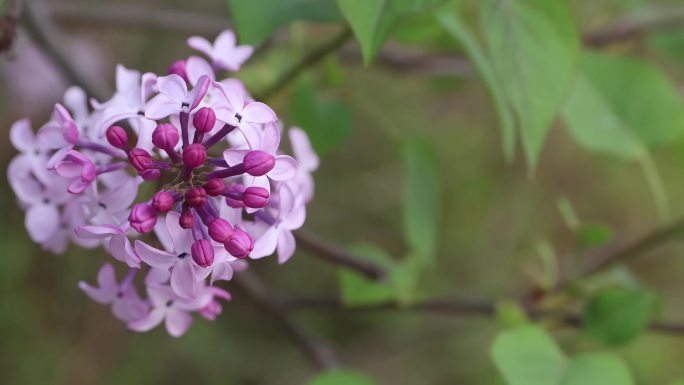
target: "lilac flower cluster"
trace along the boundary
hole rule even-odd
[[[265,257],[277,253],[280,264],[286,262],[296,250],[292,231],[302,226],[306,217],[305,206],[312,198],[314,188],[311,173],[318,168],[318,160],[304,131],[298,128],[287,130],[294,157],[280,153],[281,129],[276,113],[267,105],[253,100],[239,79],[215,80],[221,71],[237,71],[253,52],[250,46],[236,46],[235,34],[224,30],[213,44],[199,36],[188,39],[189,46],[209,56],[209,61],[195,55],[172,64],[164,77],[117,67],[115,95],[106,102],[89,101],[83,91],[75,86],[65,93],[63,104],[56,104],[51,119],[34,134],[28,119],[20,120],[11,127],[11,142],[20,153],[12,160],[8,172],[10,183],[26,213],[25,222],[30,237],[46,250],[61,255],[71,242],[86,249],[102,246],[128,270],[123,279],[118,279],[113,264],[105,263],[98,273],[96,286],[81,281],[78,286],[95,301],[111,305],[114,315],[136,331],[147,331],[164,322],[170,335],[180,336],[190,327],[193,312],[213,321],[222,310],[221,300],[230,300],[230,293],[215,285],[217,281],[230,281],[234,272],[247,268],[247,260]],[[144,286],[146,299],[137,292]]]

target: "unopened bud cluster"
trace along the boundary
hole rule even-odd
[[[117,67],[117,91],[108,102],[90,101],[80,88],[69,88],[62,103],[55,106],[51,119],[35,133],[26,118],[13,124],[10,141],[20,153],[12,161],[7,174],[21,206],[26,210],[26,227],[32,239],[54,254],[64,253],[70,242],[86,248],[102,247],[128,271],[118,280],[114,266],[107,261],[97,275],[97,286],[82,282],[78,286],[95,301],[112,305],[113,313],[135,331],[148,331],[163,322],[171,336],[181,336],[192,323],[191,311],[213,321],[222,310],[221,300],[230,300],[230,294],[216,283],[227,280],[247,266],[247,261],[277,254],[280,263],[286,262],[296,250],[292,232],[303,225],[306,205],[313,197],[312,173],[319,165],[305,132],[295,127],[287,131],[295,157],[280,153],[281,125],[275,112],[265,104],[252,99],[239,79],[217,80],[225,71],[236,72],[252,53],[252,46],[236,46],[233,32],[224,30],[213,44],[199,36],[188,39],[189,46],[207,55],[209,60],[196,56],[173,62],[164,76]],[[147,295],[139,296],[134,279],[140,276]]]

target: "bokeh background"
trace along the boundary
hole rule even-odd
[[[534,177],[530,175],[520,150],[513,162],[507,162],[501,152],[499,123],[488,95],[475,73],[458,55],[461,49],[432,22],[418,18],[398,25],[375,64],[364,67],[355,41],[345,44],[338,54],[329,56],[268,101],[288,125],[294,95],[304,89],[344,105],[344,113],[321,120],[328,125],[350,118],[350,129],[337,146],[322,154],[315,199],[309,207],[306,230],[346,247],[369,242],[399,257],[407,251],[400,224],[402,201],[402,142],[419,138],[429,143],[438,162],[440,185],[438,254],[422,285],[427,296],[484,299],[513,297],[532,284],[526,269],[537,260],[535,245],[543,238],[562,258],[570,254],[576,240],[558,211],[558,199],[570,200],[580,218],[613,228],[614,240],[597,251],[615,249],[662,225],[640,164],[590,152],[577,145],[558,121],[551,130]],[[31,242],[23,226],[23,215],[6,180],[6,166],[15,153],[8,140],[0,141],[0,384],[303,384],[317,371],[272,318],[235,290],[233,299],[215,323],[199,319],[182,339],[170,338],[161,328],[142,335],[129,331],[103,307],[89,300],[77,289],[78,280],[92,280],[107,255],[101,250],[85,251],[72,246],[64,256],[50,255]],[[345,364],[370,374],[381,384],[504,384],[489,358],[489,347],[499,325],[493,317],[460,317],[404,311],[349,312],[311,309],[294,312],[293,318],[330,342]],[[211,18],[196,34],[216,34],[216,21],[232,24],[226,1],[91,1],[80,3],[52,0],[41,4],[62,34],[61,48],[92,81],[111,90],[116,63],[144,71],[163,72],[172,61],[192,54],[184,39],[195,32],[127,21],[113,10],[189,12]],[[6,139],[12,122],[29,116],[37,126],[48,118],[53,104],[60,100],[69,81],[23,25],[12,48],[0,60],[0,130]],[[335,35],[340,26],[299,22],[280,28],[239,75],[253,92],[263,90],[303,55]],[[277,293],[295,296],[334,296],[338,291],[336,268],[300,250],[290,262],[280,267],[274,259],[261,260],[251,268]],[[683,376],[684,336],[647,333],[632,343],[614,350],[628,361],[639,384],[666,384]],[[673,241],[632,264],[632,277],[662,294],[662,319],[684,320],[684,278],[683,244]],[[684,90],[684,17],[671,27],[611,45],[606,50],[642,57],[661,68],[680,90]],[[664,7],[684,16],[684,2],[609,0],[594,2],[572,1],[582,31],[594,31],[622,18]],[[680,140],[652,152],[669,200],[669,218],[684,215],[684,142]],[[595,343],[577,330],[559,328],[555,334],[569,353],[591,348]],[[89,19],[85,10],[101,7],[110,10],[111,22]]]

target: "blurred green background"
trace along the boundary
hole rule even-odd
[[[520,147],[511,163],[502,154],[500,126],[489,95],[473,69],[454,56],[463,50],[428,14],[399,20],[376,62],[364,67],[357,44],[351,40],[335,55],[327,57],[268,101],[288,125],[293,124],[293,100],[309,92],[317,103],[343,104],[329,115],[308,119],[321,127],[303,127],[308,130],[335,129],[339,138],[321,157],[321,168],[316,174],[316,196],[309,208],[305,229],[346,247],[373,243],[395,256],[407,254],[408,246],[402,232],[403,180],[402,146],[408,141],[426,141],[436,159],[439,181],[437,253],[420,284],[425,298],[510,299],[536,283],[526,272],[539,261],[536,248],[541,239],[554,249],[562,265],[570,258],[577,239],[558,212],[558,199],[567,199],[581,219],[613,228],[615,238],[597,251],[616,249],[668,222],[660,217],[640,163],[590,151],[579,145],[556,118],[532,177]],[[7,140],[0,141],[1,189],[0,258],[0,384],[304,384],[317,370],[269,317],[235,289],[234,299],[214,323],[198,318],[186,336],[174,340],[161,329],[145,334],[130,332],[103,307],[89,300],[76,288],[79,280],[93,281],[98,268],[108,257],[102,250],[84,251],[73,246],[62,256],[50,255],[31,242],[23,226],[23,214],[6,182],[5,169],[15,152]],[[495,318],[454,316],[403,311],[352,312],[311,309],[294,312],[294,319],[330,341],[345,365],[373,376],[379,384],[504,384],[488,354],[499,325]],[[192,54],[184,42],[189,32],[83,20],[55,11],[54,20],[67,39],[64,48],[91,78],[112,88],[115,64],[160,73],[174,60]],[[13,121],[28,115],[37,126],[46,119],[68,84],[22,28],[13,47],[0,62],[0,124],[6,136]],[[296,21],[280,28],[238,75],[254,93],[265,89],[298,59],[339,33],[339,25]],[[634,341],[611,350],[625,359],[639,385],[666,385],[684,376],[684,336],[646,333]],[[253,268],[276,293],[292,296],[333,296],[339,292],[336,269],[299,249],[293,260],[282,267],[272,258],[253,263]],[[684,320],[684,267],[682,242],[672,242],[630,265],[632,277],[662,296],[661,319]],[[643,58],[665,73],[680,94],[684,82],[684,16],[677,25],[604,47],[604,51]],[[618,20],[656,12],[684,15],[684,2],[609,0],[594,2],[577,0],[570,2],[582,31],[596,31]],[[684,215],[684,143],[680,137],[650,151],[670,203],[665,213],[670,220]],[[225,1],[199,0],[191,2],[154,0],[144,2],[88,1],[88,7],[117,5],[193,12],[231,23],[230,9]],[[580,330],[559,328],[554,333],[566,352],[593,350],[599,345]],[[42,8],[59,9],[63,0],[52,0]]]

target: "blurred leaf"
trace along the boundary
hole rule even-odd
[[[496,305],[496,312],[497,318],[502,325],[507,328],[519,327],[528,324],[529,320],[527,314],[517,301],[510,300],[498,301]]]
[[[500,332],[496,338],[491,353],[495,364],[508,385],[633,385],[634,381],[628,368],[622,360],[614,355],[606,353],[588,353],[578,355],[571,359],[567,358],[547,332],[538,326],[524,326],[514,329]]]
[[[646,328],[654,312],[657,302],[657,298],[655,294],[646,290],[613,288],[604,290],[591,299],[584,312],[584,329],[592,336],[599,341],[608,345],[619,345],[630,341],[639,336]]]
[[[340,144],[351,132],[352,124],[352,111],[345,103],[329,99],[315,92],[311,85],[305,81],[301,81],[298,86],[292,98],[290,107],[292,122],[307,132],[314,148],[320,155],[325,154]]]
[[[481,22],[488,45],[497,79],[517,117],[522,143],[530,169],[535,168],[546,136],[552,122],[564,98],[573,75],[580,44],[578,31],[572,13],[566,1],[558,0],[481,0]]]
[[[563,110],[563,118],[571,134],[578,143],[589,150],[627,158],[635,158],[642,157],[646,149],[671,142],[681,137],[684,132],[684,110],[682,101],[672,83],[658,70],[648,63],[638,59],[605,54],[588,53],[583,56],[575,85]]]
[[[403,148],[404,174],[404,184],[403,189],[404,199],[403,213],[404,235],[411,250],[414,255],[424,261],[428,261],[432,259],[436,250],[438,234],[438,218],[440,206],[440,186],[438,165],[434,150],[427,142],[414,139],[406,142]]]
[[[552,385],[559,384],[569,361],[545,330],[536,326],[523,326],[515,329],[505,330],[497,335],[491,350],[491,357],[508,385]]]
[[[309,385],[375,385],[376,383],[372,378],[367,375],[347,370],[335,370],[337,371],[326,372],[318,375],[307,384]]]
[[[422,257],[410,255],[400,262],[395,264],[390,270],[389,278],[394,291],[394,298],[401,304],[406,305],[414,303],[420,298],[419,287],[420,279],[425,267]]]
[[[575,356],[571,362],[569,367],[560,384],[563,385],[634,385],[633,377],[629,369],[623,361],[618,357],[612,354],[606,353],[586,353]]]
[[[228,2],[240,42],[244,44],[258,45],[280,26],[298,20],[324,22],[333,22],[342,20],[341,16],[334,0],[280,0],[276,1],[268,0],[229,0]]]
[[[547,240],[542,239],[535,241],[535,248],[542,264],[541,287],[545,289],[550,289],[556,286],[558,279],[558,264],[556,252],[551,244]]]
[[[361,47],[364,62],[368,64],[373,60],[391,31],[392,27],[400,16],[419,11],[433,5],[439,4],[445,0],[337,0],[340,10],[349,23]]]
[[[515,124],[511,110],[506,100],[503,90],[500,85],[496,80],[493,67],[490,60],[483,51],[478,43],[472,34],[462,21],[456,8],[452,7],[438,10],[435,14],[437,21],[457,40],[461,43],[467,55],[474,66],[483,82],[487,88],[491,97],[501,125],[502,133],[502,144],[504,153],[507,160],[512,160],[515,152]]]
[[[572,230],[577,229],[580,225],[580,221],[570,200],[566,197],[562,197],[557,200],[557,207],[566,225]]]
[[[684,385],[684,379],[680,379],[680,380],[675,381],[669,384],[670,385]]]
[[[604,245],[613,239],[614,233],[613,229],[606,225],[598,223],[584,223],[578,228],[577,233],[578,240],[581,246],[586,247],[596,247]]]
[[[372,281],[358,273],[348,269],[340,269],[339,274],[342,302],[348,306],[358,306],[379,303],[389,301],[395,299],[395,291],[389,282],[382,282]],[[360,256],[366,257],[369,261],[374,262],[387,269],[392,269],[394,263],[388,254],[383,250],[373,245],[361,245],[352,248],[352,251]]]

